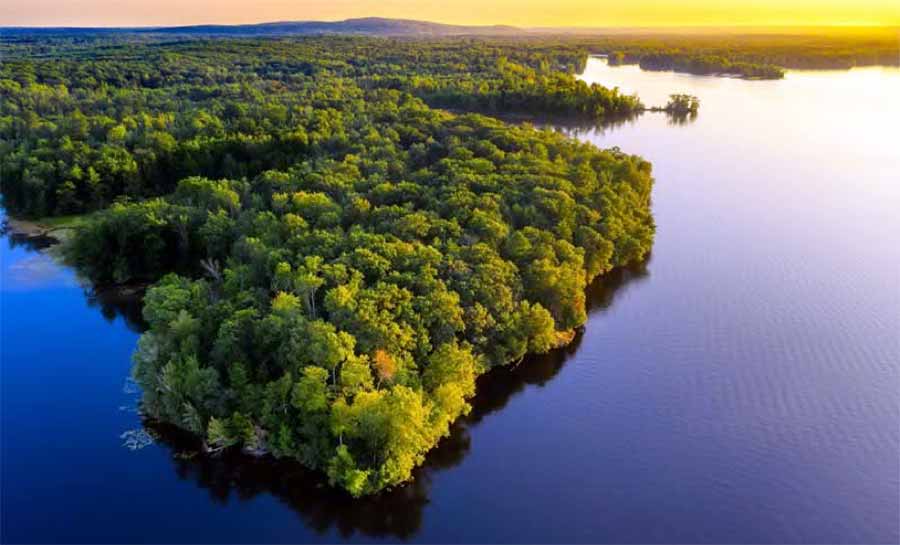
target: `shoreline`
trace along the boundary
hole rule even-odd
[[[142,297],[152,282],[132,282],[120,284],[98,284],[80,275],[76,267],[64,260],[61,249],[63,244],[68,240],[69,232],[77,228],[75,224],[65,224],[57,226],[47,224],[40,221],[22,219],[13,217],[7,214],[0,225],[0,234],[20,243],[29,244],[37,252],[47,255],[57,262],[58,266],[72,269],[78,276],[79,282],[96,295],[126,299],[137,299]]]
[[[61,245],[67,238],[58,231],[69,229],[62,227],[53,227],[39,222],[14,218],[6,215],[0,224],[0,234],[7,237],[13,242],[30,246],[34,250],[49,256],[63,266],[62,260]]]
[[[232,445],[221,448],[214,448],[209,445],[205,436],[186,429],[178,424],[144,412],[141,403],[143,395],[137,409],[144,430],[152,430],[154,441],[170,448],[176,457],[180,456],[194,460],[224,459],[233,464],[262,464],[270,467],[291,466],[299,468],[317,482],[319,486],[339,494],[346,500],[354,502],[366,502],[396,494],[410,486],[425,472],[435,470],[427,462],[428,457],[437,455],[437,450],[460,426],[464,428],[472,422],[469,414],[462,414],[451,422],[448,434],[441,437],[422,454],[427,460],[414,466],[412,476],[406,481],[354,498],[343,486],[329,483],[327,471],[307,465],[298,458],[290,456],[277,456],[265,446],[250,449],[245,446]],[[554,345],[545,353],[528,352],[518,359],[488,368],[475,376],[476,386],[473,396],[465,400],[474,411],[479,399],[492,395],[491,391],[482,387],[482,383],[505,374],[509,376],[517,372],[520,366],[534,365],[549,358],[564,361],[573,353],[586,329],[587,322],[570,329],[557,331]],[[586,307],[588,314],[598,305],[596,290],[604,286],[617,289],[632,278],[636,270],[645,267],[650,258],[648,254],[640,262],[617,266],[593,278],[585,287]]]
[[[78,228],[84,220],[85,215],[58,216],[43,218],[34,220],[15,217],[6,210],[2,210],[2,224],[0,230],[4,234],[21,241],[33,242],[42,250],[50,246],[66,242],[70,236],[70,232]]]
[[[56,227],[56,228],[34,221],[15,218],[8,215],[3,222],[3,228],[4,232],[12,236],[22,237],[26,239],[47,237],[58,241],[60,240],[49,233],[63,228]]]

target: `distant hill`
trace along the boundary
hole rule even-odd
[[[160,33],[226,35],[294,35],[317,34],[350,34],[400,36],[440,36],[463,35],[499,35],[520,34],[528,31],[514,27],[497,25],[491,26],[462,26],[412,20],[369,17],[349,19],[343,21],[329,22],[316,21],[278,22],[247,25],[202,25],[162,28],[154,31]]]
[[[83,36],[124,34],[212,37],[267,37],[318,35],[327,34],[406,37],[574,35],[586,36],[647,35],[718,35],[761,34],[837,36],[862,34],[894,37],[900,30],[896,27],[759,27],[737,26],[713,27],[543,27],[527,28],[504,25],[456,25],[414,20],[372,17],[332,21],[287,21],[252,24],[224,25],[215,24],[165,27],[0,27],[0,40],[55,35]]]
[[[369,17],[330,22],[322,21],[289,21],[254,24],[228,25],[201,25],[166,27],[120,27],[116,28],[62,27],[49,28],[15,27],[0,28],[0,36],[62,34],[104,34],[127,33],[212,36],[284,36],[334,34],[384,36],[457,36],[470,35],[493,36],[508,36],[526,34],[529,30],[504,25],[478,26],[454,25],[412,20]]]

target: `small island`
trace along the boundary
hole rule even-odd
[[[698,114],[700,102],[698,97],[687,94],[671,94],[668,101],[665,106],[659,107],[659,106],[647,108],[647,111],[664,112],[675,118],[679,118],[694,117]]]

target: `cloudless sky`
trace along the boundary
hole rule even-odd
[[[335,20],[356,17],[376,16],[416,19],[459,24],[507,24],[519,26],[655,26],[680,25],[900,25],[900,0],[199,0],[0,0],[0,26],[144,26],[213,23],[233,24],[286,20]]]

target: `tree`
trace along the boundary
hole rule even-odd
[[[397,369],[396,363],[393,357],[386,351],[382,349],[379,349],[375,351],[373,358],[373,364],[378,380],[379,388],[383,381],[391,381],[395,376]]]
[[[328,391],[327,387],[328,371],[320,367],[314,366],[308,366],[303,369],[302,376],[293,389],[291,402],[294,407],[305,413],[311,414],[325,411],[328,407]]]
[[[347,358],[341,367],[340,378],[340,385],[341,391],[344,396],[351,397],[362,391],[366,391],[371,390],[374,386],[370,365],[367,357],[363,355],[358,356],[354,355]]]

